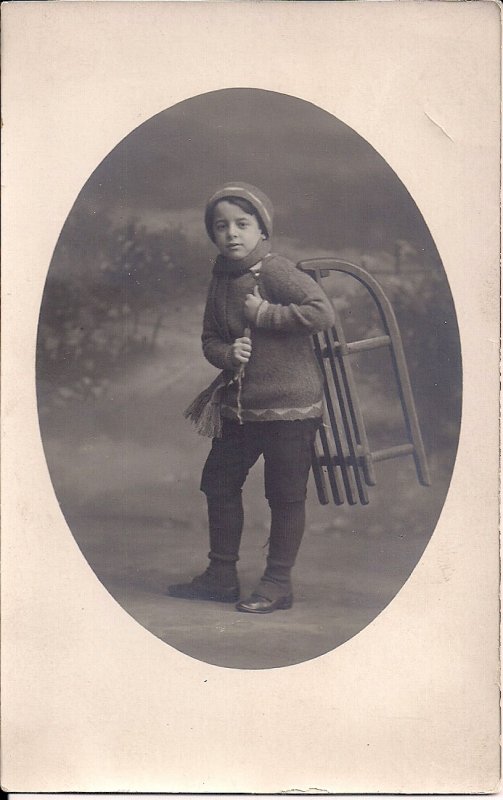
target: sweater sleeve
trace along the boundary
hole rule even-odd
[[[334,324],[334,311],[331,303],[317,282],[286,259],[276,256],[269,262],[267,270],[263,270],[263,280],[264,288],[270,300],[264,300],[257,313],[256,326],[260,328],[288,332],[304,332],[312,334],[330,327]]]
[[[203,353],[206,359],[214,366],[219,369],[226,370],[233,370],[234,366],[232,362],[232,345],[222,339],[214,315],[213,304],[211,300],[212,288],[210,285],[204,313],[202,338],[201,336]]]

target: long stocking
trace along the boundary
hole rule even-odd
[[[210,568],[212,572],[218,573],[222,580],[231,580],[236,574],[236,563],[239,558],[239,551],[243,526],[243,510],[241,493],[224,497],[208,497],[208,511],[210,546],[209,556],[211,563]]]
[[[284,503],[271,503],[271,526],[269,548],[266,569],[260,583],[258,592],[271,599],[291,593],[291,570],[295,563],[302,539],[305,525],[305,501]]]

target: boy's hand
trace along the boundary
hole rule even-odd
[[[244,311],[245,317],[250,321],[255,323],[258,311],[258,310],[263,301],[263,299],[260,294],[258,286],[255,286],[253,294],[251,293],[247,294],[245,300],[244,307]]]
[[[250,358],[252,349],[251,338],[244,336],[235,340],[232,346],[232,360],[235,366],[239,366],[248,362]]]

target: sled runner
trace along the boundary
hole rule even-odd
[[[367,487],[376,485],[375,463],[393,458],[413,456],[419,482],[425,486],[430,486],[430,477],[400,334],[393,309],[381,286],[374,277],[361,267],[347,262],[329,258],[300,261],[298,266],[322,285],[322,279],[328,277],[331,272],[339,272],[350,276],[362,284],[372,298],[378,310],[385,334],[357,341],[347,342],[340,315],[335,307],[335,320],[333,328],[313,336],[315,352],[322,370],[324,382],[324,418],[312,450],[312,466],[319,502],[325,505],[330,502],[329,490],[337,506],[347,502],[352,505],[358,503],[369,504]],[[404,419],[407,440],[387,448],[371,451],[350,361],[351,354],[386,347],[390,355]]]

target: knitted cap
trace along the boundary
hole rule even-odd
[[[234,182],[229,182],[225,184],[212,194],[207,203],[205,213],[205,223],[208,234],[211,240],[214,241],[212,225],[213,212],[216,204],[220,201],[228,197],[236,197],[247,200],[256,210],[263,222],[268,238],[272,236],[273,218],[273,207],[271,202],[267,196],[260,190],[252,185],[238,181]]]

